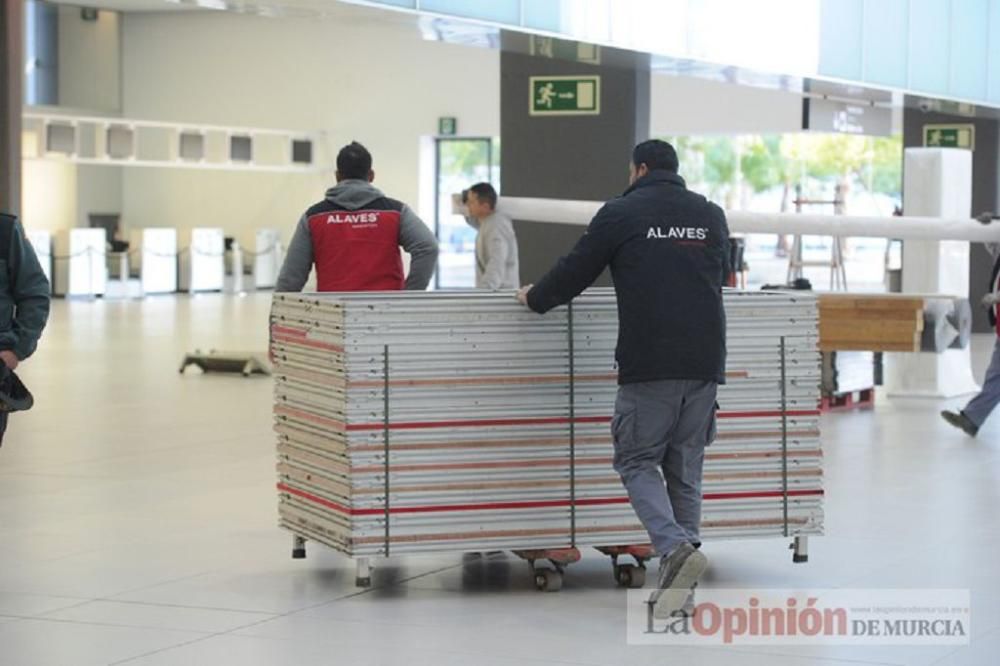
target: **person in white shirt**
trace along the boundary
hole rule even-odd
[[[463,192],[463,198],[468,214],[466,218],[467,223],[478,231],[476,243],[476,288],[492,290],[516,289],[520,287],[518,248],[515,233],[510,219],[496,211],[498,195],[491,184],[484,182],[474,185]]]

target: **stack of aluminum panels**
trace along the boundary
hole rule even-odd
[[[609,425],[617,386],[613,360],[617,331],[617,311],[613,290],[592,288],[568,306],[540,316],[518,305],[509,294],[474,292],[326,294],[276,294],[272,314],[272,351],[275,357],[275,403],[281,524],[295,533],[358,557],[432,551],[471,551],[641,544],[648,540],[611,465],[612,449]],[[818,411],[820,375],[817,304],[811,293],[732,292],[725,295],[728,324],[727,384],[719,389],[718,438],[706,452],[702,533],[705,538],[819,534],[822,528],[822,469]]]

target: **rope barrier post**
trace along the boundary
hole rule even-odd
[[[86,251],[88,262],[88,294],[91,298],[95,298],[93,263],[93,247],[88,245]]]
[[[238,241],[234,240],[232,244],[232,260],[233,282],[233,293],[240,294],[243,290],[243,256],[242,249]]]
[[[571,547],[576,548],[576,499],[575,476],[575,362],[573,305],[571,300],[567,307],[568,327],[568,355],[569,377],[569,432],[570,454],[570,515],[571,537]]]
[[[788,473],[788,434],[787,411],[787,391],[786,380],[787,376],[786,359],[786,336],[780,336],[780,393],[781,399],[782,465],[783,528],[784,536],[789,536]]]
[[[119,259],[119,271],[120,275],[119,278],[122,283],[127,296],[127,285],[130,275],[129,256],[127,252],[121,252]]]

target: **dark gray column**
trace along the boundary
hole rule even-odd
[[[21,206],[21,130],[22,96],[24,70],[23,63],[23,31],[24,27],[23,0],[0,0],[0,211],[19,214]]]
[[[650,71],[647,57],[608,49],[599,50],[600,64],[531,55],[527,35],[505,35],[501,63],[501,181],[502,195],[603,201],[621,194],[628,184],[628,166],[633,146],[639,141],[649,138]],[[571,76],[597,75],[601,77],[599,115],[558,116],[531,116],[530,111],[530,77],[542,75]],[[559,257],[568,251],[584,231],[583,227],[514,220],[518,238],[522,284],[532,283],[544,274]],[[597,284],[611,284],[606,273]]]
[[[903,141],[904,147],[919,147],[923,145],[923,126],[929,124],[973,124],[975,128],[975,143],[973,156],[972,215],[985,211],[998,211],[998,175],[1000,171],[1000,128],[997,120],[989,118],[976,118],[923,111],[908,107],[904,110],[904,128]],[[985,310],[979,306],[979,300],[986,291],[989,281],[993,260],[981,243],[971,243],[970,248],[970,292],[969,297],[974,315],[973,330],[977,332],[990,332],[990,328]]]

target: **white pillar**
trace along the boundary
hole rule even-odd
[[[907,148],[904,157],[903,211],[905,215],[944,218],[971,218],[972,152],[967,150],[946,148]],[[979,388],[972,374],[970,349],[948,349],[942,353],[926,352],[889,354],[887,381],[890,396],[948,398],[976,392]],[[969,293],[969,243],[964,241],[924,241],[906,240],[903,245],[902,292],[916,294],[938,294],[967,298]]]

